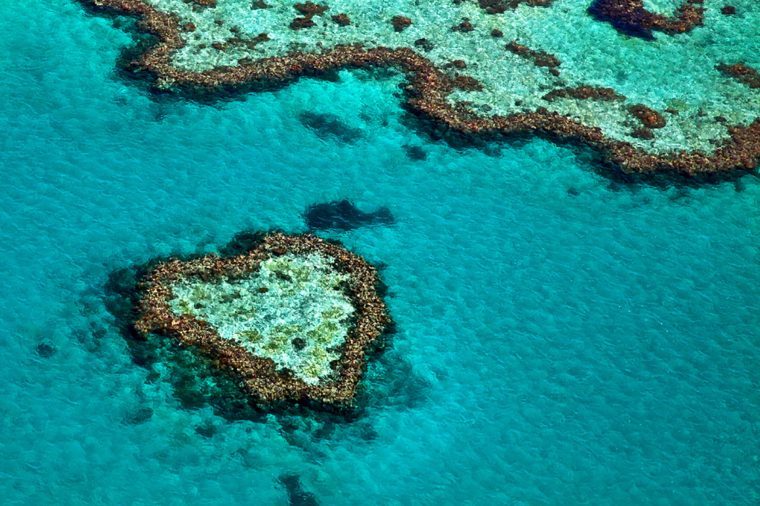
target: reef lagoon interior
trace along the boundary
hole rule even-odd
[[[222,338],[235,341],[255,354],[273,360],[278,369],[287,368],[293,371],[297,377],[309,384],[314,384],[331,376],[330,362],[339,358],[338,349],[347,336],[349,319],[354,310],[350,300],[336,288],[346,277],[331,270],[324,257],[317,255],[300,256],[289,255],[265,260],[259,269],[248,278],[211,282],[195,280],[185,280],[172,287],[174,297],[171,301],[171,308],[176,315],[190,314],[210,323],[219,333]]]
[[[0,495],[4,504],[565,504],[757,504],[760,500],[760,186],[756,170],[733,171],[711,180],[633,178],[601,162],[598,151],[531,136],[464,145],[440,140],[405,109],[404,74],[394,69],[339,70],[325,79],[306,78],[270,89],[194,98],[169,90],[159,93],[123,69],[146,48],[133,18],[102,16],[72,0],[1,2],[3,69],[1,82],[0,289]],[[202,396],[189,404],[197,379],[164,360],[141,360],[131,350],[106,289],[115,272],[159,258],[219,252],[239,231],[280,229],[295,233],[310,230],[303,215],[315,205],[346,200],[365,212],[386,208],[393,218],[362,226],[317,230],[379,267],[396,330],[387,348],[369,363],[361,388],[362,411],[350,421],[303,413],[263,413],[257,417],[228,417]],[[314,45],[321,33],[364,36],[377,25],[376,40],[429,37],[442,61],[461,57],[458,48],[487,43],[483,28],[504,19],[499,50],[520,73],[503,74],[513,85],[456,94],[475,103],[523,85],[526,105],[554,89],[554,75],[502,49],[513,39],[529,48],[558,54],[561,79],[610,88],[663,114],[668,123],[648,141],[630,137],[630,127],[605,112],[605,131],[649,150],[667,149],[672,142],[709,147],[726,132],[715,116],[746,125],[757,112],[757,89],[713,69],[720,54],[758,69],[757,1],[705,2],[704,23],[681,35],[652,31],[652,39],[630,36],[586,13],[592,0],[555,0],[550,8],[524,5],[494,16],[468,1],[422,15],[434,2],[333,2],[311,29],[289,31],[278,2],[271,1],[271,41],[255,46],[262,51],[280,51],[281,37]],[[377,17],[362,30],[329,24],[339,9],[356,21]],[[407,29],[379,31],[398,13],[413,19]],[[677,2],[645,0],[647,8],[668,13]],[[478,30],[448,33],[466,14]],[[471,76],[484,82],[490,79],[482,59]],[[243,2],[218,0],[216,9],[232,9]],[[565,97],[542,107],[576,107]],[[736,14],[720,12],[730,2]]]

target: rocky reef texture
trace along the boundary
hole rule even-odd
[[[375,269],[359,257],[337,245],[310,235],[289,235],[273,233],[263,237],[257,246],[243,254],[230,257],[207,256],[186,261],[170,260],[156,265],[139,284],[140,294],[136,329],[141,335],[156,334],[167,335],[207,356],[224,371],[231,374],[256,403],[270,405],[280,402],[293,402],[342,408],[350,405],[364,368],[365,354],[382,333],[389,322],[385,306],[376,290],[378,279]]]
[[[652,31],[658,31],[672,35],[687,32],[703,23],[704,11],[702,7],[704,0],[676,0],[681,3],[669,13],[665,14],[653,11],[648,9],[644,0],[594,0],[589,10],[591,14],[603,21],[608,21],[617,29],[626,34],[648,38],[653,38]]]
[[[85,0],[96,6],[140,17],[142,28],[160,40],[129,67],[151,72],[162,89],[205,89],[261,83],[285,83],[304,75],[318,75],[340,68],[383,66],[397,68],[407,75],[406,93],[408,109],[431,120],[436,129],[451,130],[469,135],[532,133],[560,141],[573,141],[589,145],[627,172],[673,171],[691,175],[709,172],[756,168],[760,153],[760,91],[718,71],[720,64],[739,61],[750,67],[758,67],[755,28],[760,19],[760,8],[754,0],[738,0],[734,17],[721,14],[722,2],[711,0],[686,5],[677,0],[645,0],[606,2],[608,13],[618,19],[646,20],[654,32],[651,39],[628,38],[587,12],[591,2],[571,0],[537,1],[501,1],[401,0],[392,4],[351,0],[313,2],[222,0],[201,3],[178,0]],[[657,10],[667,11],[678,10],[675,19]]]
[[[742,63],[730,64],[732,65],[720,64],[715,68],[725,75],[731,77],[753,89],[760,89],[760,72]]]

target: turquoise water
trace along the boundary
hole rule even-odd
[[[0,5],[2,57],[0,235],[4,253],[0,257],[0,495],[4,504],[288,504],[283,475],[299,475],[301,486],[322,504],[757,504],[760,499],[760,320],[756,306],[760,290],[760,182],[751,174],[734,181],[693,187],[629,185],[600,175],[589,154],[535,140],[461,150],[425,139],[401,112],[396,77],[342,73],[338,82],[304,80],[287,88],[209,105],[146,95],[140,85],[120,79],[114,63],[131,38],[106,19],[87,16],[77,4],[64,0],[34,0]],[[135,363],[101,297],[110,271],[162,255],[215,250],[243,229],[305,230],[302,214],[309,204],[349,197],[367,212],[387,205],[396,223],[331,235],[371,261],[388,265],[381,273],[390,290],[388,304],[399,327],[391,347],[369,372],[367,409],[353,422],[334,425],[306,417],[232,420],[216,415],[211,407],[183,408],[172,385]],[[298,118],[302,112],[331,113],[362,136],[329,135],[305,127]],[[403,145],[421,146],[425,161],[409,159]],[[58,350],[47,359],[35,350],[42,341]]]

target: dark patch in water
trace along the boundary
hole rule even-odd
[[[209,439],[213,437],[217,432],[217,428],[212,421],[206,421],[201,424],[195,427],[195,432],[199,435],[205,438]]]
[[[372,212],[364,212],[357,208],[351,201],[344,199],[343,200],[314,204],[308,207],[304,214],[306,225],[313,230],[338,230],[347,231],[364,226],[383,225],[391,225],[396,221],[387,207],[381,207]]]
[[[300,480],[300,476],[296,475],[281,475],[278,479],[279,483],[282,484],[286,491],[288,496],[288,504],[291,506],[318,506],[319,502],[314,494],[305,490],[302,485]]]
[[[166,104],[161,102],[152,104],[154,105],[151,108],[152,115],[152,119],[156,122],[162,122],[167,117],[168,113]]]
[[[364,388],[360,393],[364,398],[359,400],[364,404],[377,404],[381,402],[385,405],[404,409],[408,409],[418,405],[423,402],[430,387],[429,383],[415,372],[413,365],[402,357],[396,352],[391,350],[378,357],[375,362],[369,364],[365,376]]]
[[[43,341],[39,343],[36,347],[36,352],[40,357],[45,358],[49,358],[53,356],[58,350],[52,344]]]
[[[124,423],[131,425],[138,425],[146,422],[152,418],[153,414],[153,409],[147,407],[143,407],[138,409],[131,411],[124,416]]]
[[[677,187],[670,193],[668,197],[669,201],[673,202],[677,202],[683,200],[688,199],[690,196],[689,192],[684,188]]]
[[[594,18],[599,21],[611,23],[610,24],[619,32],[632,37],[637,37],[646,40],[655,40],[651,29],[646,27],[646,23],[641,20],[646,14],[642,12],[639,13],[635,12],[630,13],[630,19],[624,19],[620,17],[611,16],[607,11],[606,1],[602,0],[594,0],[588,9],[588,13]]]
[[[259,232],[244,231],[234,235],[230,241],[219,250],[222,256],[237,256],[245,253],[253,249],[262,241],[264,234]]]
[[[346,124],[336,115],[325,113],[316,113],[307,111],[300,114],[299,119],[304,126],[314,131],[317,136],[324,139],[329,138],[337,139],[341,142],[349,144],[354,143],[360,139],[363,135],[361,129],[352,127]]]
[[[571,196],[575,197],[580,195],[580,191],[576,188],[574,187],[570,187],[566,189],[566,193],[570,196]]]
[[[414,145],[404,145],[403,148],[408,158],[413,161],[423,161],[427,159],[427,154],[422,147]]]

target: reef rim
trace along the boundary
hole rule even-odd
[[[375,268],[361,258],[339,245],[308,234],[291,235],[275,232],[263,236],[258,244],[245,253],[229,257],[210,255],[185,261],[173,259],[156,264],[138,283],[139,300],[134,328],[141,337],[150,334],[168,335],[182,345],[195,347],[205,356],[213,360],[219,369],[232,375],[254,403],[268,407],[287,402],[339,410],[350,409],[365,366],[365,357],[391,322],[386,306],[378,293],[379,281]],[[310,385],[286,370],[278,371],[271,359],[256,356],[234,341],[222,338],[212,326],[190,314],[177,314],[171,309],[172,284],[190,278],[199,278],[204,280],[241,278],[256,272],[262,261],[289,253],[300,255],[316,253],[331,261],[336,271],[349,276],[343,289],[354,307],[354,319],[343,344],[340,357],[334,365],[336,380]]]
[[[409,48],[366,48],[360,45],[339,46],[320,54],[295,52],[286,56],[263,58],[233,67],[224,67],[198,72],[177,69],[170,62],[170,53],[184,46],[178,20],[149,6],[141,0],[80,0],[96,9],[139,17],[141,29],[157,37],[159,41],[139,56],[130,66],[153,74],[160,88],[182,88],[208,91],[228,87],[242,87],[256,83],[278,85],[309,75],[323,75],[342,68],[395,67],[407,74],[408,83],[405,87],[408,108],[413,112],[466,135],[521,134],[532,133],[562,142],[577,142],[595,148],[604,159],[628,173],[672,172],[687,176],[700,176],[708,173],[738,170],[753,171],[760,162],[760,117],[748,125],[728,127],[729,138],[711,154],[683,151],[670,154],[654,154],[638,148],[627,142],[608,138],[599,128],[589,126],[561,114],[540,110],[503,116],[483,117],[467,108],[449,104],[444,98],[456,88],[456,83],[429,60]]]

